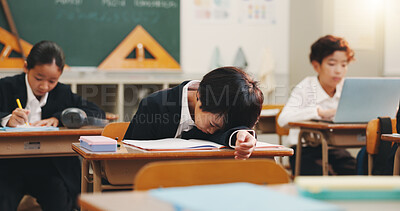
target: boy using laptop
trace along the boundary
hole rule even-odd
[[[307,77],[300,82],[293,90],[278,119],[278,124],[283,127],[287,127],[289,122],[294,122],[314,119],[327,120],[333,120],[338,104],[343,84],[343,80],[347,72],[347,68],[349,63],[354,60],[354,53],[346,41],[342,38],[330,35],[328,35],[318,39],[311,47],[310,60],[314,70],[319,75]],[[347,175],[355,174],[356,160],[344,149],[329,149],[329,162],[332,167],[328,169],[330,174]],[[322,175],[322,164],[321,146],[315,147],[303,146],[302,150],[301,167],[300,175]],[[300,129],[296,128],[291,128],[289,133],[288,140],[295,151]],[[295,172],[295,155],[290,157],[290,163],[293,173]]]

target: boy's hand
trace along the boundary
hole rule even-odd
[[[244,160],[250,157],[250,156],[255,148],[257,140],[256,140],[254,136],[249,133],[248,131],[244,130],[239,130],[237,134],[236,140],[235,153],[235,159],[239,159]]]
[[[57,127],[59,123],[59,120],[57,118],[53,117],[50,118],[42,120],[40,120],[32,124],[32,126],[52,126]]]
[[[324,120],[333,120],[334,117],[336,113],[336,109],[324,109],[318,108],[318,115]]]
[[[12,113],[12,114],[6,126],[11,127],[17,127],[15,126],[26,124],[24,123],[28,122],[28,115],[30,112],[29,110],[18,108],[16,108]]]

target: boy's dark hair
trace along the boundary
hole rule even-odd
[[[56,62],[55,63],[60,69],[62,73],[65,63],[65,58],[63,50],[55,43],[51,41],[41,41],[33,46],[27,58],[27,68],[28,70],[33,68],[37,65],[48,64],[52,64],[54,60]]]
[[[327,35],[325,36],[320,38],[315,42],[312,44],[311,48],[311,52],[309,56],[310,60],[310,62],[315,61],[316,61],[321,64],[324,58],[332,54],[336,51],[343,51],[346,53],[348,62],[354,60],[354,52],[349,46],[348,42],[342,38],[331,35]]]
[[[254,126],[258,119],[262,108],[262,104],[264,99],[263,94],[257,85],[257,82],[251,79],[250,76],[240,69],[235,67],[222,67],[214,70],[205,75],[200,83],[199,91],[201,106],[200,108],[204,111],[219,114],[224,117],[224,129],[228,129],[239,126],[244,126],[251,128]]]

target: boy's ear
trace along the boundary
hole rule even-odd
[[[28,73],[27,64],[26,60],[24,63],[24,65],[23,69],[25,73]]]
[[[320,73],[321,65],[320,63],[314,60],[314,61],[311,62],[312,65],[314,69],[317,73]]]

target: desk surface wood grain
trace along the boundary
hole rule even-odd
[[[230,149],[206,150],[175,151],[167,151],[163,152],[157,151],[146,151],[122,144],[121,143],[119,147],[116,152],[92,152],[81,147],[79,143],[72,143],[72,149],[84,158],[88,160],[102,160],[117,159],[121,160],[128,159],[158,159],[181,158],[206,158],[211,157],[230,158],[234,157],[234,150]],[[294,154],[293,149],[286,147],[282,147],[280,148],[272,148],[256,150],[253,152],[251,157],[263,157],[286,156],[290,156]]]
[[[394,142],[399,143],[400,143],[400,136],[391,134],[382,134],[381,136],[381,140]]]
[[[366,129],[367,125],[368,124],[362,124],[358,123],[356,124],[350,123],[346,124],[344,123],[340,124],[332,123],[321,122],[311,121],[301,121],[299,122],[289,122],[289,126],[294,127],[308,128],[315,129],[327,130],[330,129]]]
[[[0,132],[0,137],[21,137],[42,136],[55,136],[84,135],[101,135],[103,128],[99,127],[83,127],[85,128],[75,129],[60,128],[60,130],[56,131],[39,131],[11,132]]]

